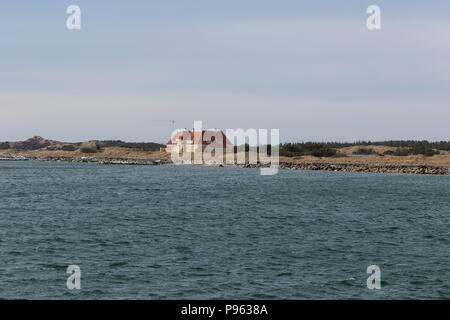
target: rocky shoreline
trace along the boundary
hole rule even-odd
[[[450,174],[450,167],[439,166],[409,165],[375,165],[361,164],[339,163],[308,163],[280,162],[279,168],[283,170],[302,170],[346,172],[361,172],[384,173],[428,174],[439,175],[445,175]],[[52,157],[42,157],[15,155],[2,155],[0,160],[9,161],[42,161],[61,162],[84,163],[96,163],[106,165],[174,165],[171,161],[166,159],[146,160],[139,159],[117,158],[85,157],[62,157],[58,156]],[[258,162],[258,164],[238,164],[214,165],[223,167],[256,168],[269,167]]]
[[[19,156],[14,155],[10,156],[0,156],[0,160],[7,161],[33,161],[56,162],[61,162],[84,163],[92,163],[116,165],[155,165],[168,164],[166,160],[142,160],[138,159],[118,158],[87,157],[65,157],[57,156],[53,157],[49,156],[47,157],[25,156]]]
[[[374,165],[360,164],[338,163],[333,164],[325,163],[304,163],[280,162],[279,168],[286,170],[313,170],[330,171],[353,172],[391,173],[421,174],[450,175],[450,167],[414,165]],[[259,164],[247,164],[242,167],[251,168],[258,168],[263,167]]]

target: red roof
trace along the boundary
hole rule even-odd
[[[179,139],[184,140],[191,140],[193,144],[198,145],[200,144],[205,145],[210,144],[216,141],[217,144],[223,145],[225,149],[227,145],[231,145],[231,142],[227,138],[223,131],[219,130],[204,130],[200,131],[182,130],[178,130],[173,136],[171,140],[167,142],[167,146],[173,144],[173,140]]]

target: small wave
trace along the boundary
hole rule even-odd
[[[123,261],[119,262],[116,262],[112,263],[109,265],[111,268],[115,268],[122,267],[127,265],[127,262]]]

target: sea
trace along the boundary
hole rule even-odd
[[[0,299],[450,299],[450,176],[283,170],[272,176],[260,175],[259,169],[218,167],[105,165],[86,163],[0,161]],[[73,288],[73,265],[80,270],[76,275],[79,286]],[[374,268],[378,270],[378,286],[374,288]]]

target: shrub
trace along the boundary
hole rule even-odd
[[[80,147],[80,151],[83,153],[95,153],[99,150],[95,148],[83,147],[81,149]]]
[[[336,150],[335,149],[325,148],[323,149],[316,150],[312,152],[311,151],[311,155],[315,156],[316,157],[331,157],[335,155],[336,154]]]
[[[393,155],[398,156],[408,156],[410,153],[410,149],[406,148],[398,148],[394,151]]]
[[[358,155],[367,155],[374,154],[377,152],[374,152],[372,148],[359,148],[358,150],[353,152],[353,154]]]
[[[106,141],[99,141],[98,143],[100,147],[121,147],[132,148],[136,148],[140,149],[144,151],[159,151],[160,149],[165,147],[165,145],[157,143],[149,142],[126,142],[119,140],[108,140]]]
[[[336,150],[330,147],[331,143],[320,143],[309,142],[305,143],[288,143],[280,145],[280,156],[292,157],[296,156],[311,155],[318,157],[330,157],[336,155]]]
[[[75,151],[76,149],[76,147],[72,145],[63,145],[61,148],[62,151]]]
[[[420,155],[431,156],[441,153],[437,150],[435,150],[429,147],[420,146],[416,146],[412,148],[398,148],[394,151],[389,150],[384,152],[385,155],[403,156],[407,156],[412,154],[417,155],[422,154]]]

